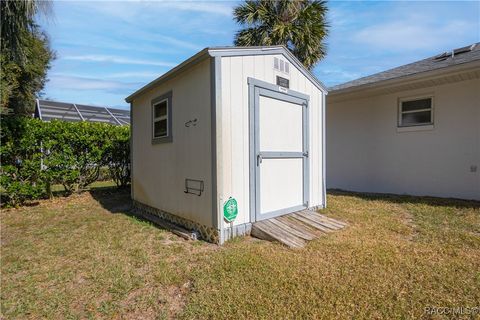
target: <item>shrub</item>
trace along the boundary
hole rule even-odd
[[[106,156],[110,177],[113,179],[117,186],[122,187],[127,185],[130,181],[130,132],[128,127],[117,127],[117,130],[112,131],[113,135],[111,142],[106,151],[107,157]]]
[[[31,119],[20,117],[12,121],[6,121],[2,119],[0,134],[1,141],[0,148],[1,163],[0,176],[0,183],[2,190],[2,195],[9,204],[14,205],[18,205],[29,199],[37,199],[45,195],[45,182],[42,171],[40,169],[42,164],[41,147],[41,142],[39,138],[43,130],[42,121],[35,119]]]
[[[1,176],[2,196],[9,205],[17,205],[29,199],[38,199],[44,197],[51,196],[50,185],[55,184],[62,184],[68,193],[74,192],[84,189],[99,178],[102,167],[108,167],[109,176],[120,186],[126,185],[130,179],[129,146],[129,128],[100,123],[82,122],[64,122],[60,121],[42,122],[41,120],[23,117],[6,117],[2,119],[0,156],[2,161]]]

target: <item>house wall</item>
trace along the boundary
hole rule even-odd
[[[475,79],[416,90],[412,90],[338,102],[328,100],[327,117],[327,187],[356,191],[438,196],[480,200],[480,79]],[[401,132],[397,131],[398,109],[398,98],[432,93],[434,97],[434,126],[433,130]]]
[[[213,226],[212,195],[211,104],[210,67],[210,60],[206,59],[164,83],[157,86],[142,94],[132,102],[132,141],[133,149],[132,156],[133,174],[132,181],[133,187],[132,196],[134,200],[150,206],[198,223],[208,227]],[[151,100],[165,93],[172,90],[172,107],[173,141],[169,143],[152,144],[152,121]],[[203,180],[205,189],[201,196],[185,193],[185,178]],[[185,122],[198,118],[196,126],[185,127]]]
[[[290,64],[290,75],[274,70],[274,56],[287,60],[283,55],[258,55],[256,56],[247,56],[221,57],[221,108],[217,115],[219,117],[217,134],[217,162],[218,166],[217,177],[218,212],[222,214],[223,204],[229,197],[233,197],[237,200],[239,213],[233,225],[250,224],[249,191],[250,182],[249,175],[249,116],[249,102],[247,78],[250,77],[270,83],[276,84],[276,74],[290,80],[290,89],[304,93],[310,96],[309,118],[310,140],[309,150],[310,154],[310,194],[309,205],[314,206],[320,206],[324,204],[323,194],[322,157],[322,114],[323,108],[322,97],[323,93],[300,72],[294,65]]]

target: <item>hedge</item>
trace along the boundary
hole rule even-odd
[[[1,159],[0,182],[2,189],[2,202],[15,206],[30,200],[51,197],[51,184],[62,184],[68,193],[77,192],[84,189],[99,178],[101,171],[107,168],[108,175],[116,182],[117,186],[124,186],[130,181],[130,166],[129,155],[130,151],[129,134],[129,127],[115,126],[103,123],[54,121],[44,122],[38,119],[23,117],[2,117],[0,136],[1,140],[0,153]]]

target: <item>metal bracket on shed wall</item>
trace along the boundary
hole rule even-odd
[[[196,196],[201,196],[204,190],[204,180],[188,179],[189,178],[185,179],[185,189],[184,193],[198,195]]]

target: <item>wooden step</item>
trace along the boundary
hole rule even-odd
[[[318,223],[323,226],[333,230],[337,230],[342,228],[342,227],[327,221],[328,220],[322,219],[323,218],[310,211],[301,211],[297,213],[308,219],[310,219]]]
[[[298,232],[302,233],[303,237],[302,238],[306,240],[312,240],[318,237],[315,233],[315,230],[301,223],[297,223],[292,219],[290,219],[287,214],[287,216],[283,216],[275,218],[275,220],[279,221],[293,229],[297,230]]]
[[[311,234],[315,235],[315,238],[317,238],[322,235],[326,233],[327,232],[322,231],[311,225],[300,220],[295,218],[292,214],[291,214],[284,216],[284,220],[285,219],[298,226],[303,230],[304,229]]]
[[[281,239],[292,242],[295,245],[290,247],[303,247],[306,243],[304,240],[284,230],[280,227],[276,225],[269,220],[264,221],[264,223],[273,231],[277,232],[281,237]]]
[[[283,230],[272,222],[267,220],[262,220],[264,221],[257,222],[252,225],[251,235],[258,238],[271,241],[276,241],[281,243],[291,248],[301,248],[305,246],[305,241]]]
[[[340,226],[342,227],[346,227],[348,224],[344,222],[331,218],[317,212],[314,212],[315,214],[328,221],[335,224]],[[313,212],[312,210],[311,212]]]
[[[283,230],[301,239],[309,241],[310,240],[314,240],[315,236],[304,231],[299,230],[299,228],[293,228],[289,225],[281,221],[279,221],[279,219],[274,218],[269,220],[272,223],[276,225]]]
[[[309,210],[300,210],[300,211],[278,217],[273,218],[253,223],[251,231],[252,236],[265,240],[277,242],[281,243],[291,248],[301,248],[305,246],[307,242],[315,239],[321,236],[344,228],[347,224],[325,216],[317,212]]]
[[[323,232],[328,233],[332,232],[333,230],[322,225],[313,220],[303,216],[298,213],[294,213],[290,215],[292,216],[291,217],[301,222],[318,230]]]

